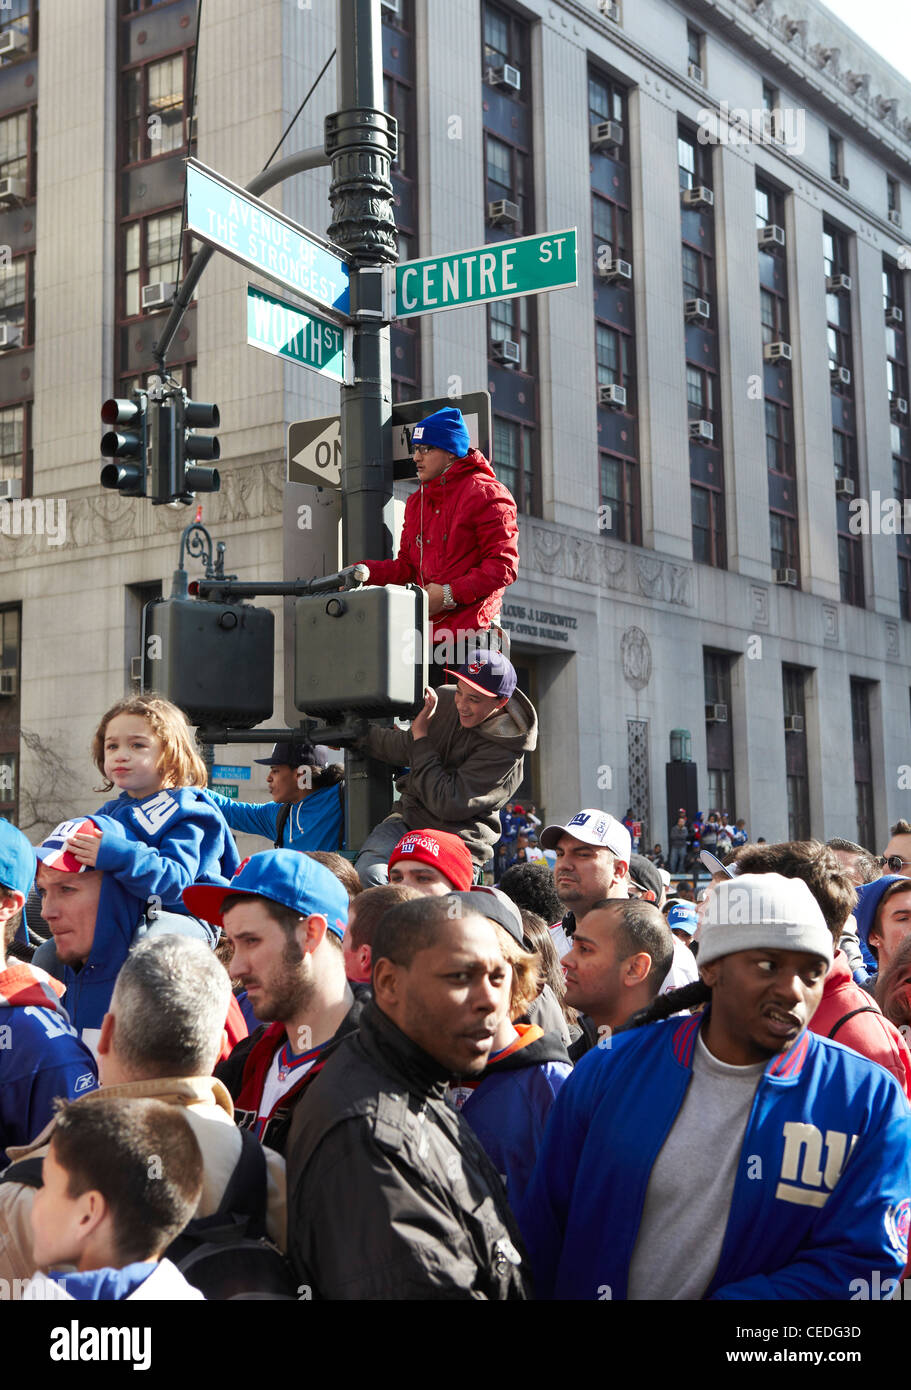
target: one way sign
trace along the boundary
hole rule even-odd
[[[411,457],[411,432],[414,425],[431,413],[448,406],[461,408],[472,445],[490,458],[492,429],[490,396],[488,392],[475,392],[459,397],[396,403],[391,413],[393,473],[395,478],[415,478]],[[291,423],[288,429],[288,481],[341,489],[342,458],[340,417],[336,415]]]
[[[340,419],[338,415],[290,423],[288,430],[288,481],[341,489],[342,454],[340,432]]]

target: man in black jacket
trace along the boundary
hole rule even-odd
[[[296,1107],[286,1154],[289,1170],[289,1247],[298,1277],[318,1298],[351,1300],[458,1299],[516,1300],[530,1297],[529,1279],[517,1229],[500,1178],[468,1124],[448,1104],[445,1097],[452,1075],[480,1076],[509,1003],[510,977],[493,924],[451,896],[406,902],[385,915],[374,937],[374,999],[362,1012],[359,1031],[341,1042]]]

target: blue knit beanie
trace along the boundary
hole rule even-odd
[[[412,444],[422,445],[439,448],[451,453],[460,458],[466,456],[471,446],[469,434],[461,412],[455,408],[445,408],[432,414],[412,430]]]

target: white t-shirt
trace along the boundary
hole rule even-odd
[[[659,990],[659,995],[667,994],[699,979],[699,975],[696,959],[691,949],[675,936],[674,941],[674,956],[671,967],[666,976]]]
[[[318,1060],[326,1042],[300,1054],[292,1054],[287,1038],[274,1054],[264,1082],[261,1100],[255,1126],[256,1135],[261,1138],[268,1120],[284,1095],[294,1087]]]

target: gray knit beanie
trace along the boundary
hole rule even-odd
[[[714,884],[702,906],[698,960],[700,965],[732,953],[763,948],[808,952],[821,957],[831,966],[833,958],[833,939],[819,906],[805,882],[771,873],[741,876]]]

